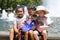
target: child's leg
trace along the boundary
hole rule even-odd
[[[44,40],[47,40],[47,34],[45,29],[42,33]]]
[[[38,31],[34,31],[34,38],[37,40],[39,40],[38,33],[39,35]]]
[[[13,27],[10,31],[10,40],[13,40],[14,36],[14,31]]]
[[[34,40],[33,30],[30,30],[29,33],[31,37],[32,40]]]
[[[25,32],[24,39],[27,40],[28,40],[28,32]]]
[[[21,35],[22,37],[21,33],[21,29],[18,34],[18,36],[19,40],[21,40]]]

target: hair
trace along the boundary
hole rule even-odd
[[[24,6],[22,5],[17,5],[15,11],[17,14],[17,10],[20,8],[22,8],[24,12]]]
[[[31,9],[35,11],[36,9],[36,7],[30,6],[28,8],[29,11]]]

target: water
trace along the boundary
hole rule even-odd
[[[24,12],[27,17],[28,15],[28,10],[26,6],[25,5]]]
[[[49,10],[49,12],[48,16],[53,17],[60,17],[60,0],[41,0],[43,1],[43,5]]]
[[[1,19],[7,19],[7,12],[4,10],[3,9]]]
[[[9,15],[4,9],[2,12],[2,16],[0,18],[0,31],[7,31],[11,28],[13,27],[13,23],[15,19],[14,15],[15,17],[14,13],[10,12]]]
[[[53,22],[50,26],[51,27],[47,30],[48,32],[49,33],[60,33],[60,18],[58,17],[52,17],[50,18],[54,21]],[[13,27],[13,22],[11,21],[12,22],[2,20],[1,18],[0,20],[0,31],[7,31],[11,28]]]
[[[60,33],[60,17],[51,17],[51,18],[53,21],[53,23],[51,24],[49,29],[48,30],[49,33]]]
[[[49,29],[48,30],[49,33],[60,33],[60,0],[42,0],[44,6],[48,9],[49,13],[50,14],[47,14],[48,17],[52,17],[51,18],[53,21],[53,23],[51,24]]]
[[[0,31],[8,31],[13,25],[12,24],[14,23],[6,21],[2,19],[0,19]],[[11,26],[11,27],[10,28],[10,26]]]
[[[6,21],[14,21],[15,20],[15,16],[13,12],[10,12],[8,15],[8,19],[7,17],[8,20]]]

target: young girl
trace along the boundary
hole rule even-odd
[[[38,35],[41,34],[43,35],[44,40],[47,40],[47,32],[46,31],[49,27],[50,23],[51,23],[45,15],[48,13],[47,9],[43,6],[37,6],[36,10],[39,16],[38,16],[36,20],[37,20],[36,25],[36,30],[34,32],[34,36],[36,40],[40,40],[39,39]]]
[[[21,29],[24,24],[26,20],[26,16],[24,14],[24,7],[20,5],[18,5],[16,9],[16,13],[17,17],[16,16],[16,21],[15,21],[13,26],[14,26],[11,31],[10,36],[10,40],[13,40],[14,36],[14,34],[15,32],[18,36],[19,40],[21,40],[21,35],[22,37],[21,32],[22,30]],[[28,40],[27,37],[28,36],[25,36],[25,40]],[[27,33],[29,32],[25,32],[25,35],[29,34]]]
[[[34,40],[33,33],[33,28],[34,24],[33,19],[34,21],[33,15],[34,17],[36,8],[34,7],[30,7],[32,6],[28,7],[28,11],[29,17],[28,15],[27,20],[24,27],[22,27],[22,30],[25,32],[29,31],[27,32],[30,34],[31,40]],[[28,34],[27,33],[27,35],[28,35]]]
[[[30,7],[32,6],[28,7],[28,10],[29,16],[32,20],[32,22],[35,18],[34,17],[36,9],[35,7]],[[29,32],[31,39],[32,40],[34,40],[33,32],[34,26],[27,32]]]

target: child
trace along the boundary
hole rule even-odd
[[[16,16],[16,21],[15,21],[13,26],[14,26],[11,30],[10,36],[10,40],[13,40],[14,36],[14,32],[18,35],[19,39],[20,40],[21,40],[21,32],[22,30],[21,29],[24,24],[26,20],[26,16],[24,14],[24,7],[20,5],[18,5],[16,9],[16,13],[17,17]],[[25,35],[27,34],[29,33],[27,32],[25,32]],[[27,39],[26,36],[25,36],[25,40]]]
[[[45,15],[48,14],[48,10],[43,6],[37,6],[36,10],[39,16],[38,16],[36,20],[37,20],[36,25],[36,30],[34,32],[34,36],[36,40],[39,40],[38,35],[41,34],[43,35],[44,40],[47,40],[47,35],[46,31],[49,27],[50,23],[51,23]]]
[[[34,25],[33,19],[34,21],[33,15],[34,17],[36,8],[34,7],[30,7],[32,6],[28,7],[28,11],[29,17],[28,15],[27,20],[24,27],[21,29],[25,32],[29,31],[27,32],[30,34],[31,40],[34,40],[33,35],[33,29],[32,29]],[[27,33],[27,35],[28,35],[28,34]]]
[[[34,18],[34,17],[36,9],[35,7],[30,7],[32,6],[28,7],[28,10],[29,16],[32,20],[33,22]],[[34,40],[33,33],[34,26],[27,32],[29,32],[31,39],[32,40]]]

